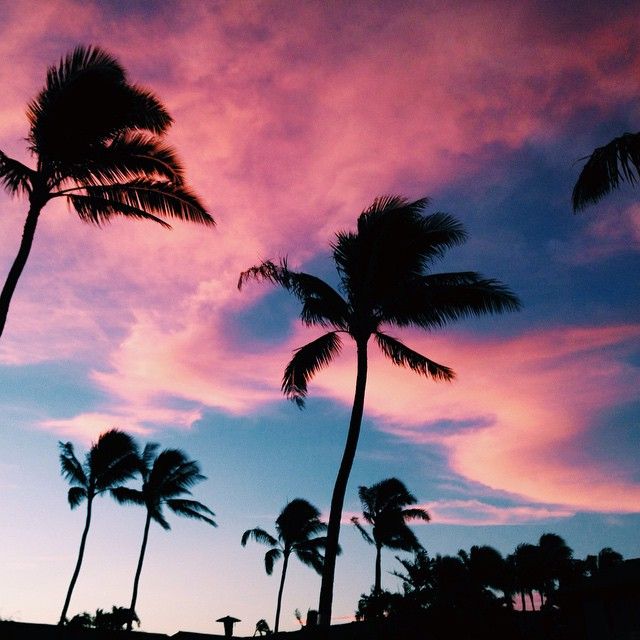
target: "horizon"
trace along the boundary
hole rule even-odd
[[[242,532],[257,525],[273,533],[275,519],[288,500],[301,497],[318,507],[325,519],[349,421],[355,374],[354,349],[346,341],[341,356],[312,380],[304,411],[282,397],[279,383],[292,351],[321,334],[300,324],[298,302],[277,288],[252,282],[237,291],[238,274],[263,260],[288,256],[290,266],[337,283],[330,247],[337,231],[354,229],[357,217],[379,195],[431,198],[427,212],[446,211],[462,222],[470,237],[433,266],[435,272],[472,270],[507,284],[523,301],[522,311],[459,321],[431,333],[394,329],[391,334],[458,374],[453,383],[437,383],[391,365],[372,345],[363,426],[344,506],[334,593],[333,623],[352,620],[359,596],[373,585],[374,554],[347,519],[359,513],[358,487],[398,476],[433,518],[412,528],[431,556],[487,543],[507,555],[521,542],[535,542],[545,531],[562,535],[579,559],[610,546],[627,558],[640,557],[640,475],[637,469],[640,408],[640,335],[639,300],[640,191],[626,186],[574,216],[570,195],[585,156],[621,133],[640,129],[639,18],[632,3],[484,3],[442,8],[430,2],[299,3],[295,15],[285,2],[140,2],[52,0],[41,4],[0,0],[5,18],[2,28],[0,150],[28,165],[26,108],[44,84],[47,70],[78,44],[99,46],[117,58],[132,82],[156,94],[175,120],[166,137],[185,166],[186,179],[218,223],[214,229],[175,221],[169,231],[149,221],[120,220],[96,229],[54,200],[42,213],[31,254],[13,299],[0,345],[0,497],[2,501],[0,619],[56,623],[73,568],[84,519],[83,507],[70,511],[58,461],[57,441],[73,441],[78,458],[104,430],[117,426],[141,441],[179,448],[198,461],[207,480],[194,488],[194,497],[215,511],[218,528],[168,515],[171,532],[152,525],[136,608],[144,631],[218,633],[216,619],[229,614],[241,619],[234,632],[250,636],[261,617],[273,625],[279,572],[265,576],[261,545],[239,546]],[[143,510],[99,499],[70,614],[128,605],[144,522]],[[293,610],[317,609],[320,577],[297,561],[291,563],[284,594],[280,630],[298,629]],[[20,242],[28,201],[1,193],[0,270],[5,278]],[[396,590],[394,551],[383,552],[383,587]]]

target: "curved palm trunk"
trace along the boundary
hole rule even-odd
[[[2,335],[6,322],[11,300],[19,279],[25,266],[32,246],[38,219],[43,206],[37,205],[32,205],[29,210],[23,230],[22,238],[18,253],[8,274],[0,296],[0,336]]]
[[[276,616],[275,615],[274,633],[278,633],[279,625],[279,621],[281,609],[281,603],[283,592],[287,568],[288,565],[289,553],[284,554],[283,566],[277,601]]]
[[[133,617],[135,614],[135,608],[137,600],[139,581],[143,564],[147,544],[151,518],[149,511],[147,511],[147,515],[145,525],[139,559],[135,575],[131,602],[129,610],[130,616],[127,622],[127,630],[132,631]]]
[[[377,595],[381,592],[381,553],[382,545],[376,543],[376,552],[375,575],[375,579],[374,590]]]
[[[335,569],[343,504],[349,477],[356,451],[363,414],[367,375],[367,344],[365,340],[357,343],[357,371],[356,384],[353,404],[346,444],[333,492],[327,531],[327,539],[319,602],[319,624],[324,627],[328,627],[331,621],[331,617]]]
[[[84,530],[82,535],[78,557],[73,575],[69,586],[64,604],[59,621],[58,625],[64,625],[70,603],[71,598],[80,570],[83,559],[87,537],[91,522],[92,502],[93,498],[87,498],[87,512]]]

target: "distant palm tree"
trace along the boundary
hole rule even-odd
[[[321,550],[325,547],[326,537],[318,535],[326,531],[326,525],[320,521],[320,513],[317,508],[304,499],[297,498],[287,503],[276,520],[277,538],[260,528],[256,528],[245,531],[242,536],[241,541],[243,547],[251,537],[259,543],[272,547],[265,554],[265,569],[267,574],[271,575],[276,561],[283,557],[283,566],[277,600],[274,629],[274,633],[278,633],[282,598],[289,558],[292,552],[305,564],[312,567],[318,573],[322,573],[323,561]]]
[[[473,545],[468,552],[461,550],[457,553],[466,566],[472,583],[484,590],[489,589],[503,591],[504,601],[509,606],[512,602],[512,597],[506,563],[499,551],[489,545]]]
[[[640,132],[636,133],[626,133],[603,146],[596,148],[588,158],[573,189],[572,202],[574,212],[580,211],[590,204],[596,203],[613,190],[618,188],[621,182],[626,182],[634,186],[640,179]]]
[[[164,226],[170,226],[160,217],[170,217],[210,225],[215,223],[198,198],[185,184],[182,167],[172,149],[160,140],[172,121],[166,109],[152,93],[129,82],[125,71],[116,59],[97,47],[78,47],[55,67],[48,68],[45,87],[29,105],[27,115],[30,126],[28,138],[29,150],[36,159],[36,168],[32,169],[0,151],[0,182],[11,195],[23,195],[29,198],[29,208],[19,249],[0,295],[0,336],[4,329],[11,299],[30,252],[39,217],[46,204],[56,198],[63,198],[82,220],[100,226],[117,216],[152,220]]]
[[[147,513],[139,559],[135,575],[130,609],[131,617],[126,627],[131,630],[134,618],[140,577],[147,545],[150,525],[152,519],[166,530],[171,529],[163,514],[164,505],[177,515],[200,520],[216,527],[216,523],[209,517],[215,515],[209,508],[197,501],[183,498],[184,495],[191,495],[191,487],[207,478],[200,473],[200,467],[196,461],[189,460],[183,451],[175,449],[166,449],[156,456],[158,444],[146,444],[139,462],[139,470],[143,481],[142,490],[137,490],[126,487],[120,487],[112,491],[112,495],[118,502],[145,506]]]
[[[376,553],[374,593],[381,593],[381,551],[383,547],[406,551],[417,551],[422,547],[406,522],[417,519],[428,522],[430,517],[426,510],[419,508],[405,508],[417,503],[415,496],[409,492],[404,484],[396,478],[390,478],[374,484],[370,487],[360,486],[358,492],[362,507],[364,520],[372,526],[372,535],[360,524],[358,517],[354,516],[351,520],[368,544],[375,545]]]
[[[565,575],[570,571],[570,567],[573,560],[573,552],[562,537],[553,533],[544,533],[539,539],[538,545],[540,556],[541,588],[541,597],[544,603],[553,595]]]
[[[131,436],[116,429],[111,429],[101,435],[86,455],[83,463],[78,462],[71,442],[59,443],[61,471],[62,475],[71,485],[68,494],[68,500],[72,510],[86,499],[87,511],[77,561],[67,593],[59,621],[60,626],[64,624],[72,595],[80,570],[83,559],[87,537],[91,522],[93,501],[96,496],[115,490],[123,483],[132,478],[138,471],[138,448]]]
[[[522,543],[517,545],[515,550],[507,559],[507,563],[510,571],[512,572],[515,588],[520,594],[523,611],[527,611],[526,598],[528,594],[531,605],[531,609],[535,611],[534,591],[541,591],[542,574],[540,549],[538,545],[527,543]]]
[[[310,379],[338,355],[342,345],[340,334],[348,335],[357,345],[357,366],[355,392],[346,444],[332,495],[319,606],[319,621],[322,626],[330,625],[336,560],[342,511],[348,480],[355,456],[363,414],[367,377],[369,340],[373,337],[381,350],[393,363],[437,380],[452,380],[454,371],[416,352],[382,330],[385,325],[433,330],[457,319],[520,309],[519,300],[506,286],[472,272],[430,274],[428,269],[450,248],[465,241],[466,235],[461,224],[445,213],[424,214],[428,199],[411,202],[396,196],[378,198],[358,217],[357,232],[339,232],[333,245],[333,257],[340,279],[339,292],[321,279],[306,273],[290,271],[285,259],[276,264],[268,260],[242,273],[238,285],[240,289],[249,279],[265,280],[283,287],[302,301],[301,318],[304,324],[331,329],[327,333],[296,350],[284,373],[282,389],[286,396],[302,407]]]

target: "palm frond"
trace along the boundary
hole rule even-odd
[[[91,448],[88,455],[88,463],[98,493],[114,488],[133,477],[139,471],[139,457],[137,445],[131,436],[117,429],[112,429],[103,433]]]
[[[87,492],[84,487],[74,486],[69,489],[68,494],[68,501],[72,510],[75,508],[87,497]]]
[[[35,172],[31,169],[23,164],[0,151],[0,182],[10,195],[25,195],[31,192]]]
[[[156,522],[165,530],[170,530],[171,528],[169,523],[164,516],[162,509],[162,503],[154,505],[147,505],[148,513],[152,520]]]
[[[144,470],[143,477],[147,478],[153,466],[154,461],[157,455],[157,451],[160,445],[156,443],[146,443],[140,458],[141,463]]]
[[[407,509],[403,509],[401,513],[404,520],[421,520],[425,522],[430,522],[431,518],[429,514],[425,509],[419,508],[409,508]]]
[[[145,499],[144,494],[142,491],[125,487],[115,487],[109,491],[111,496],[120,504],[132,504],[140,506],[145,504]]]
[[[166,229],[171,229],[171,225],[159,218],[140,209],[120,203],[115,203],[105,198],[73,194],[67,194],[66,196],[70,204],[82,221],[93,224],[100,227],[112,221],[115,216],[120,216],[156,222]]]
[[[301,547],[295,547],[294,552],[298,559],[304,564],[313,568],[317,573],[321,575],[324,567],[324,557],[317,550]]]
[[[170,498],[185,494],[190,494],[190,489],[196,484],[207,479],[200,471],[200,466],[196,461],[188,459],[187,455],[182,451],[177,449],[165,449],[155,459],[146,484],[149,493],[156,494],[159,499]]]
[[[267,532],[261,528],[254,528],[244,532],[241,539],[241,545],[245,546],[248,540],[252,539],[261,544],[269,546],[276,546],[278,543],[277,539],[272,536]]]
[[[281,558],[283,553],[280,548],[273,548],[268,551],[265,554],[264,560],[265,564],[265,570],[268,575],[272,575],[273,570],[275,562]]]
[[[127,130],[136,129],[147,130],[157,134],[163,133],[171,123],[171,118],[159,100],[151,93],[128,83],[124,70],[114,58],[99,48],[78,47],[55,67],[49,68],[45,87],[29,105],[27,114],[31,125],[29,137],[31,149],[47,162],[75,162],[90,156],[93,148]]]
[[[184,171],[173,148],[161,142],[155,137],[139,132],[130,132],[116,138],[104,146],[93,148],[91,157],[75,165],[69,164],[64,167],[64,172],[61,176],[66,182],[71,181],[80,185],[97,185],[126,182],[143,177],[156,180],[163,180],[177,184],[184,184]]]
[[[375,335],[376,342],[385,355],[395,364],[402,367],[408,367],[412,370],[422,375],[438,380],[449,381],[455,379],[455,374],[452,369],[444,365],[441,365],[417,352],[411,349],[398,340],[379,331]]]
[[[61,475],[73,485],[77,485],[81,487],[87,487],[89,483],[84,470],[81,464],[75,456],[73,444],[69,442],[64,443],[60,442],[58,444],[60,452],[59,457],[61,468]]]
[[[195,500],[179,499],[168,499],[165,502],[169,509],[170,509],[177,515],[206,522],[212,526],[217,527],[217,525],[213,519],[207,516],[215,516],[215,513],[203,504]]]
[[[288,267],[287,261],[285,257],[277,264],[271,261],[266,261],[241,273],[238,282],[238,289],[242,288],[248,280],[266,281],[281,286],[294,295],[302,302],[301,319],[307,325],[333,326],[338,329],[346,330],[348,320],[349,308],[346,302],[334,288],[320,278],[307,273],[291,271]]]
[[[306,500],[301,498],[295,498],[287,503],[276,520],[276,528],[279,538],[283,543],[285,547],[290,548],[297,544],[306,544],[308,540],[317,535],[326,531],[326,525],[320,521],[320,512],[316,507]]]
[[[496,314],[521,310],[522,305],[518,297],[505,285],[494,279],[488,279],[475,272],[458,272],[425,275],[411,280],[398,287],[392,299],[385,300],[384,310],[380,313],[384,321],[402,327],[412,325],[427,329],[444,327],[448,322],[470,317],[477,317],[487,314]]]
[[[636,133],[626,133],[603,146],[595,149],[583,167],[573,190],[572,201],[574,213],[582,210],[589,204],[596,203],[613,190],[618,188],[623,181],[634,186],[640,179],[640,132]]]
[[[292,358],[286,367],[283,378],[281,388],[286,397],[293,401],[300,407],[304,407],[304,399],[307,394],[307,383],[320,370],[329,364],[340,352],[342,343],[336,332],[330,332],[317,339],[295,350]]]
[[[84,187],[84,194],[72,194],[66,191],[57,192],[54,197],[66,196],[77,211],[79,202],[88,198],[97,203],[103,203],[103,209],[100,213],[102,221],[106,221],[109,216],[118,215],[141,217],[158,216],[199,223],[205,225],[214,226],[215,222],[193,191],[183,184],[179,184],[140,178],[125,183],[109,185],[89,185]],[[86,216],[87,221],[93,221],[90,216]]]
[[[374,540],[362,525],[361,525],[357,516],[353,516],[351,519],[352,524],[353,524],[367,543],[372,545],[374,544]]]

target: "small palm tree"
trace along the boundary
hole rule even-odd
[[[574,212],[580,211],[590,204],[596,203],[613,190],[618,188],[622,182],[626,182],[633,186],[640,180],[640,132],[637,133],[626,133],[605,145],[594,150],[583,167],[573,190],[572,203]]]
[[[357,447],[362,420],[367,379],[369,342],[373,338],[385,356],[395,364],[436,380],[452,380],[455,372],[408,347],[384,331],[386,325],[398,328],[417,327],[430,331],[460,318],[518,310],[520,301],[506,286],[473,272],[429,273],[432,266],[448,249],[465,241],[466,234],[461,224],[445,213],[424,214],[429,199],[410,202],[398,196],[380,197],[358,217],[357,232],[339,232],[333,245],[333,257],[340,279],[339,292],[323,280],[309,274],[290,270],[285,259],[278,264],[266,261],[241,273],[238,285],[240,289],[250,278],[278,284],[297,297],[303,305],[300,316],[304,324],[329,329],[327,333],[296,350],[284,373],[281,391],[301,407],[307,394],[308,383],[319,370],[329,365],[342,348],[341,334],[355,341],[357,356],[355,391],[345,447],[332,494],[319,605],[319,623],[324,627],[330,625],[336,560],[344,499]]]
[[[140,577],[147,545],[150,525],[152,520],[158,523],[164,530],[169,530],[170,526],[163,514],[164,505],[177,515],[204,521],[213,526],[217,526],[211,517],[215,515],[209,508],[197,501],[183,498],[184,495],[191,495],[191,487],[207,478],[200,473],[200,467],[196,461],[189,460],[183,451],[175,449],[166,449],[156,456],[158,445],[151,443],[146,445],[139,460],[139,470],[143,481],[142,490],[137,490],[126,487],[120,487],[112,491],[112,495],[118,502],[145,506],[147,513],[139,559],[135,575],[130,609],[131,617],[127,625],[128,630],[131,630],[135,612]]]
[[[406,508],[417,503],[415,496],[409,492],[404,484],[396,478],[390,478],[375,484],[370,487],[360,486],[358,492],[365,522],[372,526],[371,536],[360,523],[358,517],[354,516],[351,520],[367,543],[375,546],[376,552],[374,593],[381,593],[381,552],[383,547],[406,551],[417,551],[422,547],[407,523],[412,520],[421,520],[427,522],[431,519],[426,510],[419,508]]]
[[[292,552],[305,564],[312,567],[317,573],[321,574],[323,565],[323,557],[320,551],[325,547],[326,537],[317,535],[326,532],[326,525],[320,521],[320,513],[317,508],[304,499],[297,498],[291,501],[285,506],[276,520],[277,538],[260,528],[256,528],[245,531],[242,536],[241,541],[243,547],[251,537],[259,543],[272,547],[265,554],[265,569],[267,574],[271,575],[276,561],[283,557],[283,566],[277,600],[274,628],[274,633],[278,633],[282,598],[289,558]]]
[[[93,501],[96,496],[113,491],[136,474],[138,470],[138,448],[131,436],[116,429],[112,429],[102,434],[86,455],[83,464],[77,459],[71,442],[59,443],[61,471],[62,475],[71,485],[68,494],[68,501],[73,510],[86,499],[87,508],[85,524],[81,539],[77,561],[67,593],[59,621],[60,626],[64,624],[72,595],[82,564],[87,537],[91,522]]]
[[[170,217],[210,225],[215,223],[198,198],[185,184],[182,167],[173,149],[160,140],[173,120],[154,94],[129,82],[125,71],[116,59],[97,47],[78,47],[48,71],[45,86],[28,107],[27,115],[30,126],[28,138],[29,150],[36,160],[34,169],[0,152],[0,183],[11,195],[25,195],[30,201],[19,250],[0,294],[0,337],[4,329],[11,299],[30,253],[39,217],[46,203],[62,197],[83,221],[100,226],[117,216],[152,220],[166,227],[170,226],[162,218]]]

